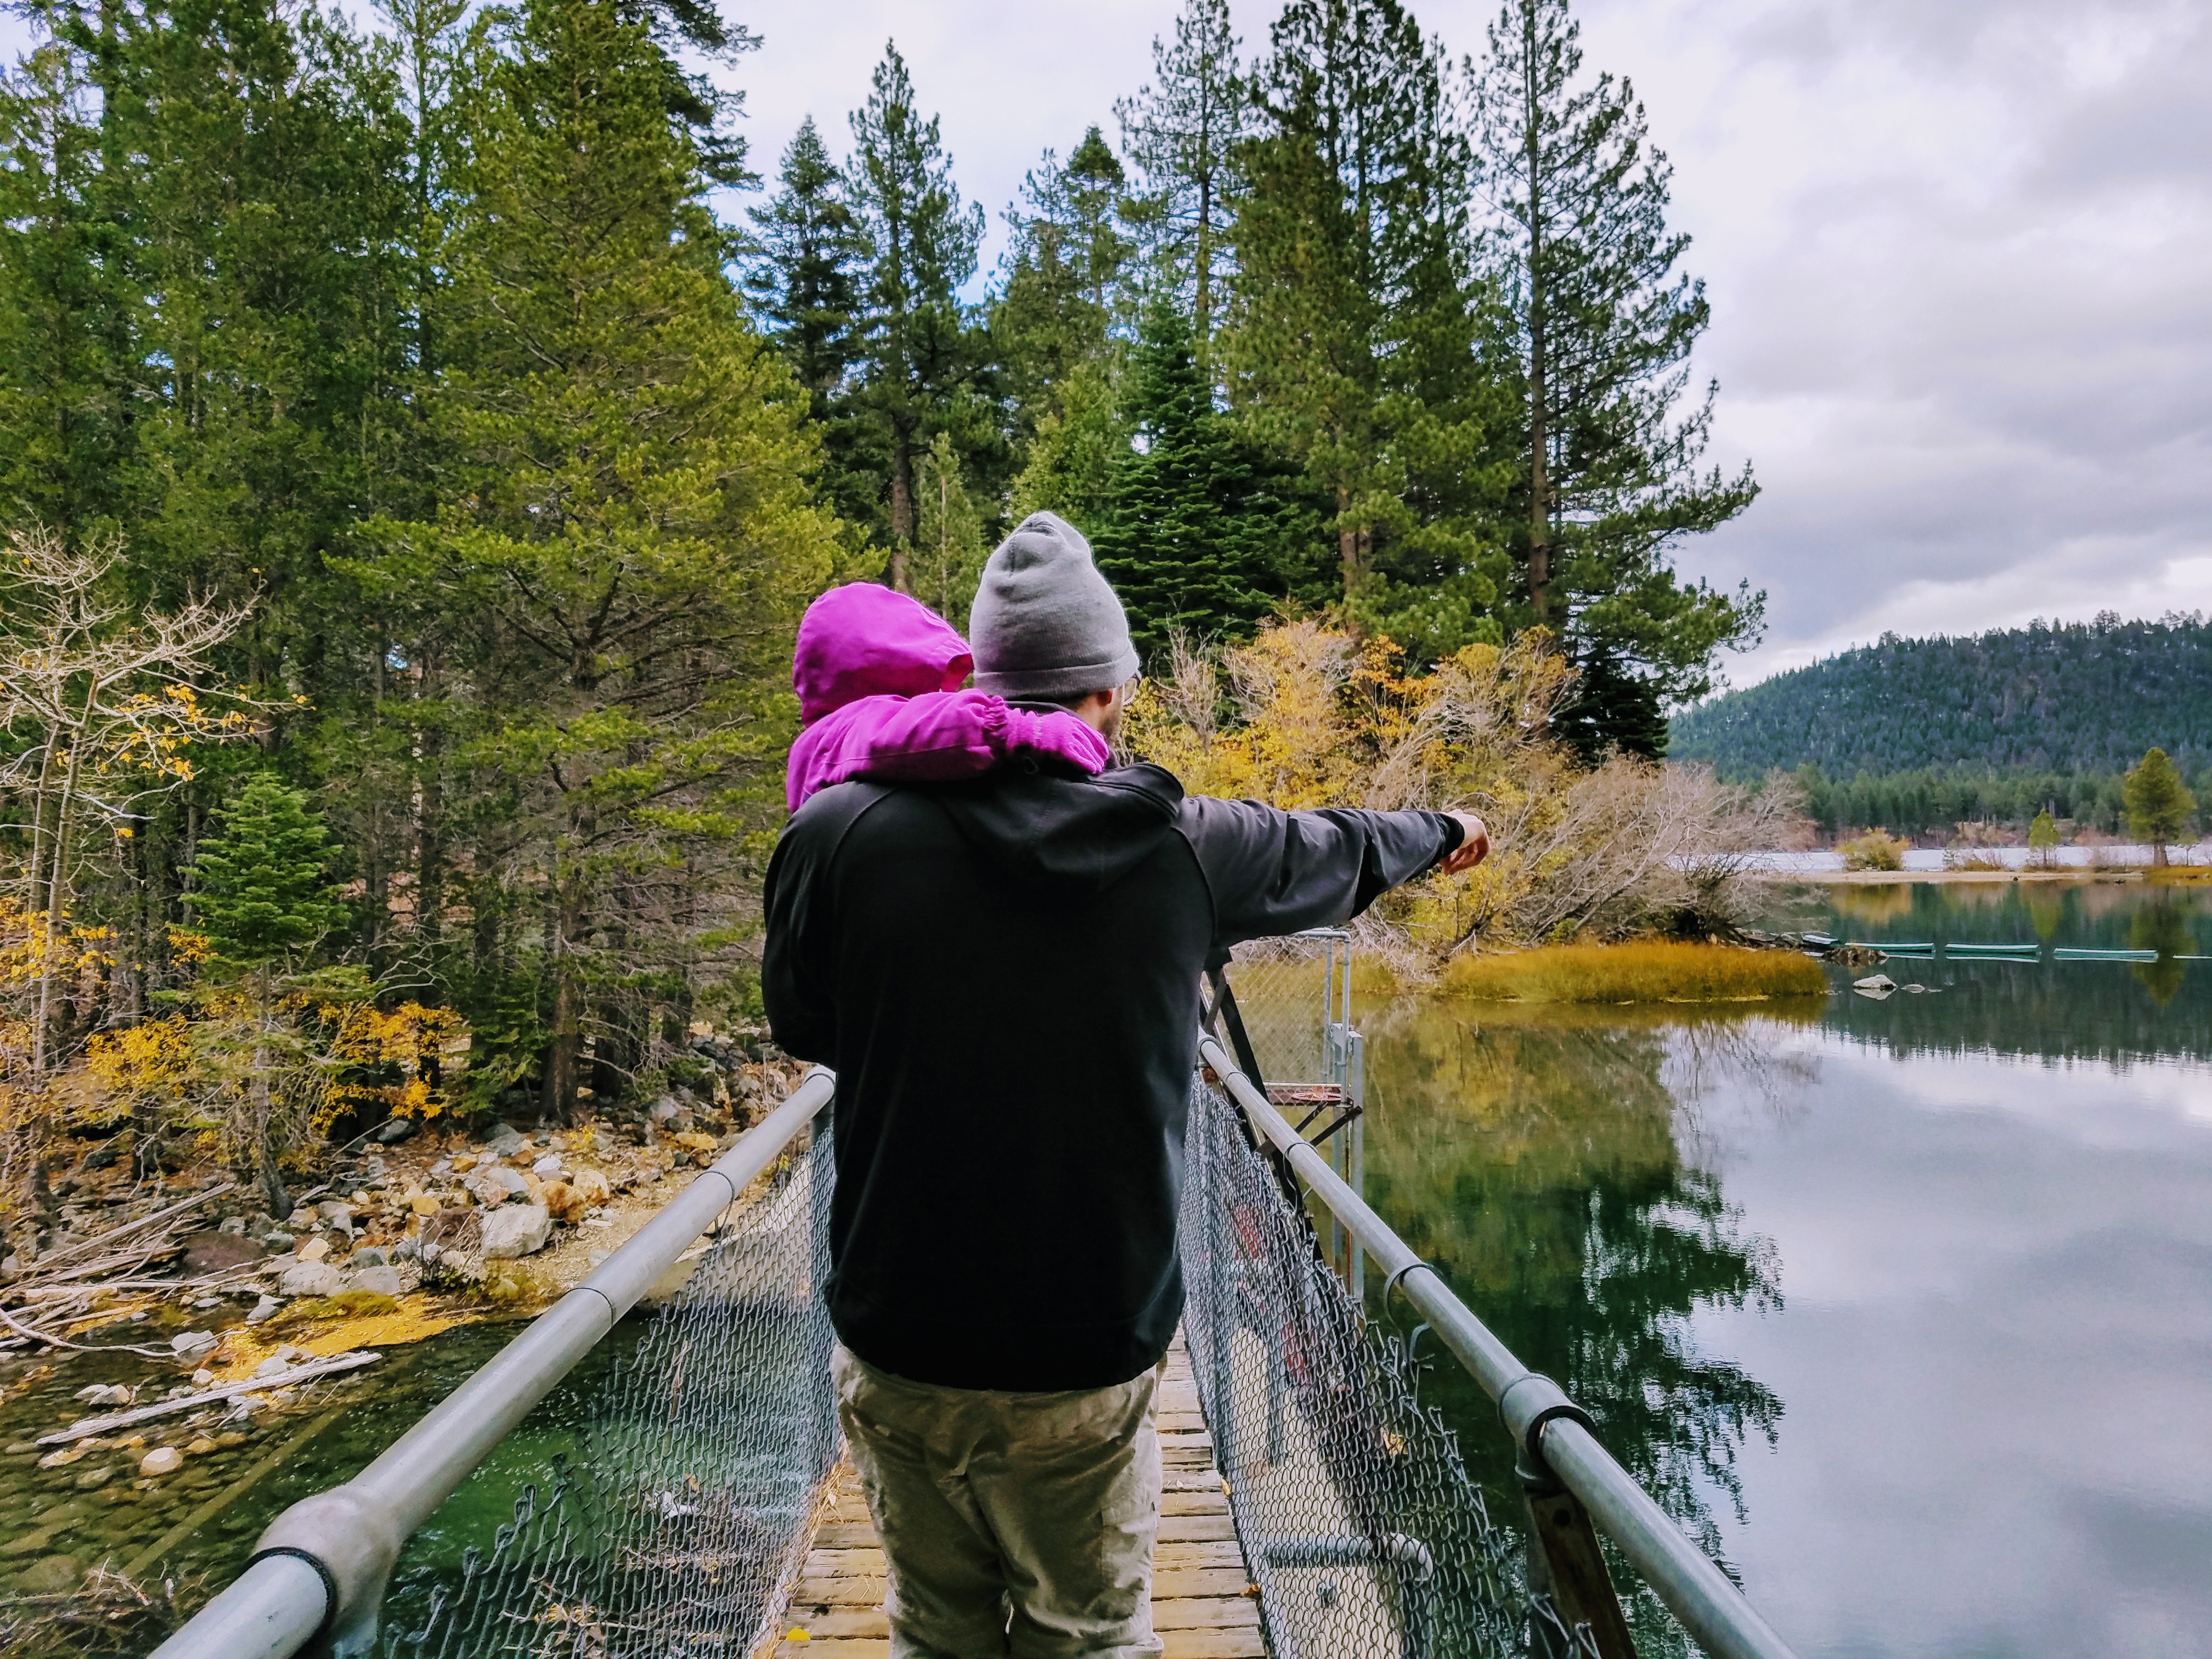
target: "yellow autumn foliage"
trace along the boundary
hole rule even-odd
[[[1332,806],[1474,811],[1491,828],[1493,852],[1481,866],[1455,878],[1432,876],[1386,896],[1360,925],[1364,948],[1416,978],[1462,949],[1623,936],[1710,908],[1751,846],[1774,843],[1776,825],[1796,807],[1787,786],[1752,792],[1717,784],[1708,769],[1659,766],[1618,755],[1587,769],[1550,735],[1555,714],[1573,688],[1573,670],[1547,635],[1534,629],[1505,647],[1474,644],[1418,672],[1388,638],[1357,639],[1312,619],[1267,627],[1252,642],[1209,655],[1180,643],[1170,647],[1168,672],[1139,685],[1124,726],[1127,750],[1172,770],[1191,793],[1258,799],[1291,811]]]

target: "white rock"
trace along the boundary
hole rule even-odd
[[[563,1166],[559,1154],[549,1153],[537,1160],[532,1166],[532,1172],[542,1177],[551,1177],[560,1174]]]
[[[523,1196],[527,1194],[529,1188],[528,1181],[521,1172],[507,1166],[501,1165],[486,1171],[485,1179],[495,1182],[505,1189],[509,1198]]]
[[[172,1350],[179,1356],[196,1352],[216,1346],[219,1340],[214,1333],[207,1331],[188,1331],[176,1334],[172,1340]]]
[[[370,1266],[349,1275],[347,1288],[374,1292],[395,1297],[402,1294],[402,1282],[397,1269],[389,1266]]]
[[[252,1374],[255,1379],[272,1377],[284,1374],[289,1368],[287,1361],[273,1355],[259,1363]]]
[[[532,1254],[544,1248],[550,1237],[551,1220],[549,1210],[542,1206],[505,1206],[485,1213],[482,1220],[482,1255],[488,1259],[512,1259]]]
[[[248,1324],[259,1324],[272,1317],[282,1310],[283,1303],[279,1298],[264,1293],[246,1316]]]
[[[283,1272],[279,1280],[279,1290],[288,1297],[327,1297],[337,1293],[343,1286],[343,1277],[338,1269],[325,1262],[304,1261]]]
[[[139,1471],[142,1477],[155,1477],[173,1473],[182,1466],[184,1460],[183,1453],[174,1447],[163,1447],[149,1451],[140,1462]]]
[[[205,1368],[201,1368],[193,1373],[191,1380],[195,1387],[204,1389],[212,1385],[215,1381],[215,1372]]]

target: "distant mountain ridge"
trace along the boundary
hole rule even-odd
[[[2124,622],[2107,612],[2091,623],[2039,624],[1968,637],[1883,640],[1698,704],[1669,722],[1669,758],[1710,761],[1724,778],[1739,779],[1814,764],[1831,779],[1917,771],[2111,774],[2126,770],[2151,746],[2163,746],[2186,774],[2212,763],[2212,629],[2201,616],[2175,614],[2156,622]]]

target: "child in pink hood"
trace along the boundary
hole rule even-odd
[[[1103,738],[1088,725],[1065,711],[1038,712],[1012,707],[998,696],[957,689],[974,667],[969,647],[957,632],[920,602],[873,583],[854,583],[826,592],[810,606],[799,629],[793,676],[805,726],[791,750],[787,780],[787,804],[793,811],[823,787],[859,777],[901,781],[941,781],[978,775],[1009,757],[1024,754],[1057,758],[1093,773],[1103,770],[1110,753]]]

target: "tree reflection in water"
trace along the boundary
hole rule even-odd
[[[1796,1074],[1773,1040],[1789,1028],[1772,1016],[1658,1018],[1632,1011],[1497,1010],[1441,1000],[1403,1000],[1363,1012],[1370,1073],[1366,1193],[1386,1218],[1526,1364],[1556,1378],[1591,1414],[1607,1446],[1713,1556],[1722,1542],[1711,1507],[1717,1493],[1743,1516],[1737,1455],[1751,1437],[1774,1443],[1784,1402],[1735,1363],[1696,1350],[1688,1318],[1698,1309],[1781,1309],[1780,1260],[1771,1241],[1745,1231],[1717,1176],[1684,1157],[1697,1097],[1723,1075],[1752,1080],[1772,1099],[1785,1094]],[[1443,1411],[1500,1519],[1522,1513],[1509,1450],[1490,1402],[1448,1358],[1426,1367],[1423,1398]],[[1664,1651],[1680,1639],[1642,1595],[1638,1626]]]

